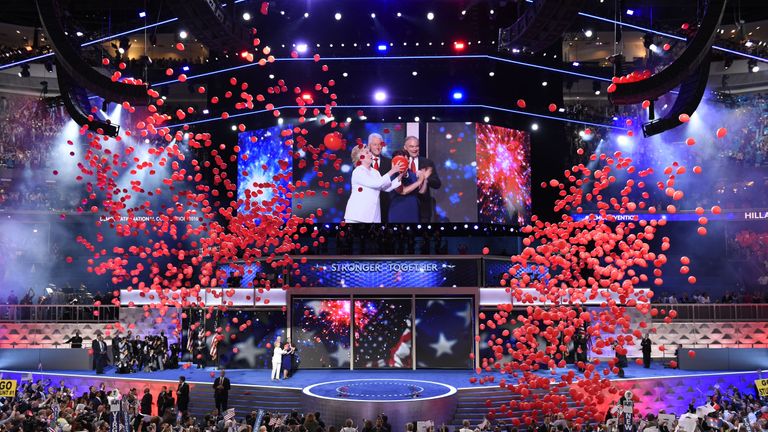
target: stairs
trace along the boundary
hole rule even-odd
[[[235,408],[236,418],[241,419],[251,412],[263,409],[267,412],[287,414],[294,410],[301,411],[301,390],[292,388],[279,388],[232,385],[229,394],[228,402],[229,408]],[[213,389],[211,384],[197,384],[190,390],[190,414],[200,419],[212,411],[215,407]]]
[[[457,396],[457,406],[452,420],[449,426],[454,430],[461,429],[463,420],[470,420],[470,428],[474,428],[483,421],[484,416],[488,414],[489,410],[494,408],[498,409],[503,404],[508,405],[510,401],[515,400],[519,401],[522,399],[520,395],[511,393],[509,390],[498,387],[498,385],[484,387],[479,387],[475,389],[463,389],[458,391]],[[524,416],[531,411],[525,410],[515,409],[513,413],[504,415],[497,412],[494,422],[501,422],[509,424],[511,420],[515,418],[522,421]],[[569,396],[568,401],[568,407],[575,407],[576,403]],[[562,390],[557,394],[568,395],[567,390]],[[532,390],[532,393],[539,393],[544,394],[544,392],[539,390]],[[490,408],[486,403],[489,399],[491,402]]]

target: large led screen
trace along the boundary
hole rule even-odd
[[[293,300],[292,313],[292,342],[296,345],[301,368],[348,368],[350,364],[350,321],[352,317],[350,308],[351,304],[350,300],[344,299],[317,299],[304,298]]]
[[[404,299],[367,299],[354,301],[354,365],[356,369],[369,368],[412,368],[412,325],[411,308],[412,302],[410,298]]]
[[[256,199],[256,205],[263,205],[272,199],[281,200],[297,216],[306,218],[313,215],[316,223],[364,222],[369,223],[474,223],[523,224],[529,219],[531,210],[530,175],[530,138],[527,132],[477,123],[428,123],[423,137],[424,126],[417,123],[383,123],[351,122],[338,129],[338,139],[327,140],[332,129],[321,126],[305,126],[300,133],[282,134],[291,126],[280,126],[241,133],[238,141],[240,148],[238,198],[247,201]],[[371,146],[370,167],[351,160],[351,151],[380,135],[383,146]],[[407,165],[401,174],[390,171],[394,156],[405,156]],[[288,200],[287,188],[291,181],[296,189]],[[378,190],[371,195],[370,189]]]
[[[472,368],[473,362],[469,355],[473,352],[473,315],[472,298],[418,298],[415,305],[416,319],[416,356],[417,366],[421,368]]]

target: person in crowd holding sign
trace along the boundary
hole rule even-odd
[[[358,145],[352,149],[351,158],[356,167],[353,171],[351,179],[351,194],[346,206],[344,220],[348,223],[381,223],[380,192],[388,191],[400,185],[398,181],[393,185],[392,176],[397,176],[404,167],[399,164],[393,165],[389,171],[383,175],[372,168],[373,156],[367,145],[362,146]]]

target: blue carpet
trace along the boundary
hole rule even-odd
[[[270,369],[242,369],[240,370],[228,370],[227,375],[233,384],[270,386],[294,388],[302,388],[322,382],[352,379],[406,379],[434,381],[460,388],[477,387],[468,380],[476,374],[470,370],[442,370],[438,369],[402,370],[393,369],[343,370],[330,369],[314,370],[300,370],[287,380],[270,381]],[[196,369],[192,367],[188,369],[180,369],[151,372],[142,372],[130,374],[116,374],[112,368],[107,368],[106,376],[116,378],[144,380],[177,381],[180,375],[184,375],[188,381],[196,382],[211,383],[217,373],[216,368]],[[633,364],[625,369],[625,379],[675,377],[720,374],[730,373],[725,371],[685,371],[666,368],[661,363],[654,363],[649,370]],[[28,371],[59,375],[96,376],[95,371],[47,370],[42,371]],[[539,372],[543,376],[550,376],[555,379],[571,370],[576,370],[572,367],[557,369],[557,375],[550,375],[549,371]],[[496,373],[496,383],[504,375]],[[608,375],[612,379],[618,379],[617,375]]]

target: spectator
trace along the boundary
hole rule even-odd
[[[190,389],[188,384],[184,376],[180,376],[179,381],[176,392],[176,396],[177,408],[178,412],[185,416],[188,414],[189,397]]]

